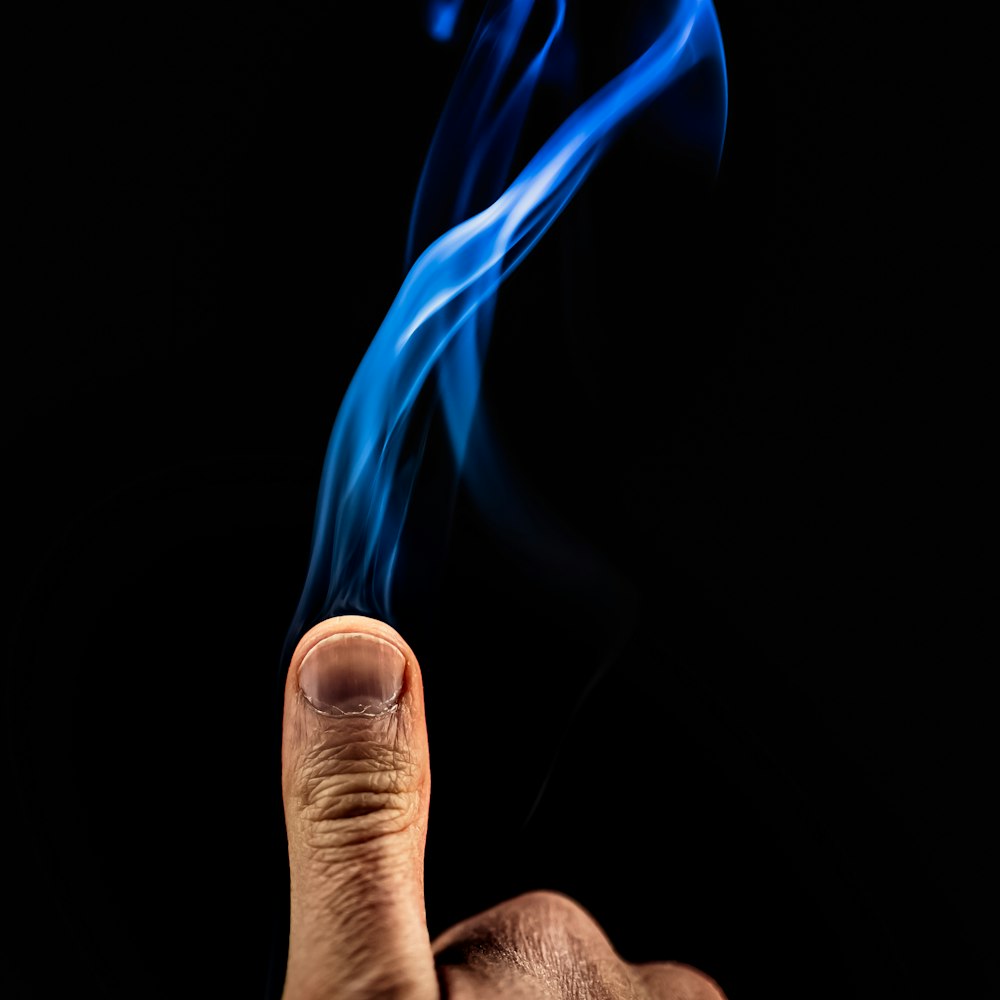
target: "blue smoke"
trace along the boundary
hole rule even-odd
[[[461,10],[462,0],[430,0],[427,10],[427,25],[430,35],[439,42],[446,42],[452,40],[457,20]]]
[[[470,438],[498,288],[559,216],[621,125],[698,64],[708,61],[718,74],[723,100],[712,129],[716,164],[721,154],[726,114],[724,57],[718,21],[711,0],[678,0],[653,42],[635,61],[571,114],[504,190],[521,129],[544,65],[564,25],[564,1],[555,2],[550,28],[534,53],[522,51],[534,0],[498,0],[489,5],[480,22],[430,148],[416,198],[410,227],[408,255],[416,258],[345,394],[330,438],[319,493],[310,567],[290,635],[292,642],[318,619],[349,610],[389,618],[392,581],[417,465],[407,433],[418,397],[433,372],[454,455],[475,493],[474,463],[467,461],[471,439],[479,449],[489,447],[482,434]],[[428,18],[434,37],[449,38],[461,3],[432,2]]]

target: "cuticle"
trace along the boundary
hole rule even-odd
[[[391,701],[385,707],[374,713],[364,712],[353,712],[345,711],[335,706],[320,707],[306,695],[302,688],[298,687],[298,697],[309,706],[311,710],[326,718],[379,719],[396,713],[400,706],[405,685],[402,685],[398,691],[393,694]]]

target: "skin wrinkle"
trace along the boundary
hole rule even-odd
[[[414,790],[419,784],[418,770],[409,754],[396,749],[383,747],[371,742],[361,744],[319,747],[307,750],[299,769],[303,779],[310,784],[330,777],[357,775],[366,779],[377,778],[380,774],[400,779],[408,775],[411,781],[399,783],[402,790]]]
[[[308,831],[306,844],[316,850],[331,850],[403,832],[419,820],[423,790],[422,770],[413,757],[402,734],[400,713],[395,711],[386,717],[324,721],[298,760],[290,794]]]
[[[380,762],[371,757],[365,760],[328,756],[300,774],[297,782],[296,797],[306,808],[319,799],[324,785],[346,791],[360,789],[395,795],[416,795],[421,789],[420,777],[412,763],[406,760],[384,757]]]
[[[334,787],[319,794],[312,807],[303,809],[302,814],[308,825],[323,839],[329,838],[339,843],[356,841],[359,837],[379,833],[389,834],[406,829],[409,810],[406,797],[380,792],[354,791],[340,791]],[[348,824],[341,821],[355,820],[349,839],[342,832]]]
[[[340,873],[350,864],[361,864],[384,869],[398,860],[407,867],[406,881],[410,880],[413,868],[420,864],[419,852],[406,844],[385,845],[387,840],[399,839],[399,833],[408,829],[405,819],[400,818],[393,829],[387,830],[384,823],[371,824],[346,835],[335,833],[314,833],[304,830],[300,838],[302,844],[293,852],[294,861],[301,869],[308,869],[310,878],[333,879],[342,877]]]
[[[524,895],[499,906],[447,933],[435,945],[438,962],[463,968],[496,984],[498,975],[506,983],[512,977],[519,981],[518,992],[525,995],[608,1000],[628,1000],[636,996],[635,987],[625,965],[587,912],[572,900],[558,894],[538,892]],[[456,930],[458,938],[442,948],[442,943],[450,940]]]
[[[340,794],[339,800],[332,791],[328,800],[325,791],[317,794],[318,801],[308,808],[300,809],[300,823],[305,836],[304,845],[315,849],[360,847],[369,844],[377,848],[390,838],[417,827],[419,807],[417,796],[358,791]]]
[[[355,852],[373,857],[393,854],[408,846],[412,838],[399,836],[411,830],[421,832],[418,824],[420,804],[418,795],[357,791],[346,793],[324,789],[316,793],[315,800],[309,807],[299,809],[296,825],[301,831],[302,846],[313,852],[334,850],[349,851],[340,857],[350,860]]]

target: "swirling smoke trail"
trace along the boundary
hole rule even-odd
[[[498,288],[560,215],[622,124],[696,66],[708,63],[717,75],[722,98],[717,121],[711,123],[716,164],[720,158],[726,118],[725,61],[717,16],[711,0],[676,0],[647,50],[571,114],[504,189],[527,109],[565,22],[565,0],[556,0],[550,27],[535,51],[523,52],[534,0],[494,0],[484,12],[429,151],[414,207],[409,236],[409,256],[423,245],[345,393],[329,442],[320,486],[309,571],[289,635],[292,642],[317,620],[346,610],[390,618],[390,599],[401,536],[418,463],[406,457],[404,445],[416,401],[432,373],[457,464],[474,490],[477,462],[467,453]],[[461,6],[460,0],[433,0],[428,9],[428,29],[439,40],[451,38]],[[439,235],[433,232],[433,219],[448,219]]]

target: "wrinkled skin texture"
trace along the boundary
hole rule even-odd
[[[384,996],[407,1000],[534,1000],[538,998],[598,998],[602,1000],[725,1000],[720,988],[699,971],[675,963],[631,964],[621,960],[595,920],[579,905],[558,893],[534,892],[510,900],[456,925],[432,942],[427,931],[423,895],[423,862],[430,792],[430,771],[420,669],[413,652],[395,630],[373,619],[348,615],[323,622],[304,636],[291,660],[285,694],[282,758],[283,787],[291,879],[291,926],[284,1000],[359,1000]],[[362,705],[364,712],[350,715],[325,703],[346,696],[352,708]],[[360,693],[375,675],[380,699],[368,705]]]

